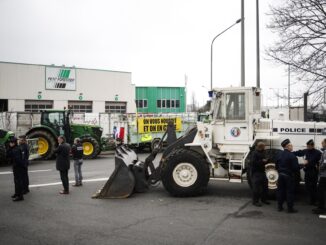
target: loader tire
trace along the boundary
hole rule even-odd
[[[95,138],[91,137],[85,137],[81,139],[83,147],[84,152],[83,157],[85,159],[92,159],[96,158],[99,154],[101,150],[100,151],[100,146],[98,142]]]
[[[0,144],[0,165],[6,164],[8,161],[7,162],[6,151],[6,146],[4,144]]]
[[[207,187],[209,179],[209,167],[204,157],[200,153],[187,149],[181,148],[183,149],[177,149],[171,152],[167,157],[162,167],[161,175],[161,179],[164,186],[167,191],[173,196],[179,197],[183,197],[196,196],[204,193]]]
[[[30,138],[38,138],[38,148],[39,146],[38,152],[41,158],[45,160],[53,158],[55,149],[57,144],[56,145],[56,140],[51,133],[48,132],[43,130],[36,130],[27,135],[29,139]]]

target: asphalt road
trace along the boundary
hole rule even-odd
[[[107,200],[91,199],[92,194],[102,187],[114,168],[114,160],[112,155],[105,155],[96,160],[84,161],[83,169],[84,177],[84,187],[71,187],[71,194],[63,196],[58,193],[61,189],[59,174],[55,169],[55,161],[44,161],[32,162],[30,169],[30,175],[31,192],[25,196],[25,201],[16,203],[12,202],[10,197],[13,193],[13,177],[10,171],[10,166],[0,166],[0,245],[19,244],[129,244],[242,244],[274,244],[326,244],[326,220],[311,214],[311,206],[306,205],[305,200],[302,196],[296,206],[299,214],[289,214],[276,211],[276,204],[274,200],[271,205],[258,208],[252,206],[250,198],[251,194],[246,182],[241,184],[217,180],[211,180],[206,195],[192,198],[174,198],[168,195],[162,186],[152,189],[148,193],[136,194],[127,199],[113,200]],[[73,179],[73,170],[71,169],[69,175],[71,182]],[[142,153],[141,158],[147,156]]]

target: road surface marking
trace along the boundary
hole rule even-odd
[[[29,185],[30,188],[40,187],[53,186],[58,185],[62,185],[62,182],[53,182],[51,183],[39,184]],[[105,177],[105,178],[87,179],[83,180],[83,183],[91,182],[95,182],[108,180],[109,177]],[[75,181],[69,181],[69,183],[75,183]]]
[[[326,219],[326,215],[319,215],[319,218],[324,219]]]
[[[46,169],[44,170],[36,170],[28,171],[29,173],[44,172],[52,171],[52,169]],[[14,172],[10,171],[3,171],[5,172],[0,172],[0,175],[12,174]]]

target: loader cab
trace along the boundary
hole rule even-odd
[[[70,112],[65,110],[48,110],[46,111],[42,111],[41,116],[41,125],[47,126],[48,127],[55,131],[56,135],[64,135],[69,143],[70,139],[70,134],[71,136],[70,128]]]
[[[230,144],[236,142],[240,144],[246,144],[253,140],[253,127],[254,121],[260,117],[261,94],[260,89],[252,87],[232,87],[228,88],[218,88],[213,90],[213,98],[211,112],[212,110],[213,137],[214,143],[221,144]]]

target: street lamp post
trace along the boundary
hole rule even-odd
[[[210,78],[211,82],[211,90],[213,90],[213,44],[217,37],[218,37],[228,30],[232,28],[234,26],[242,21],[242,19],[238,19],[236,22],[224,30],[214,37],[211,43],[211,80]]]

